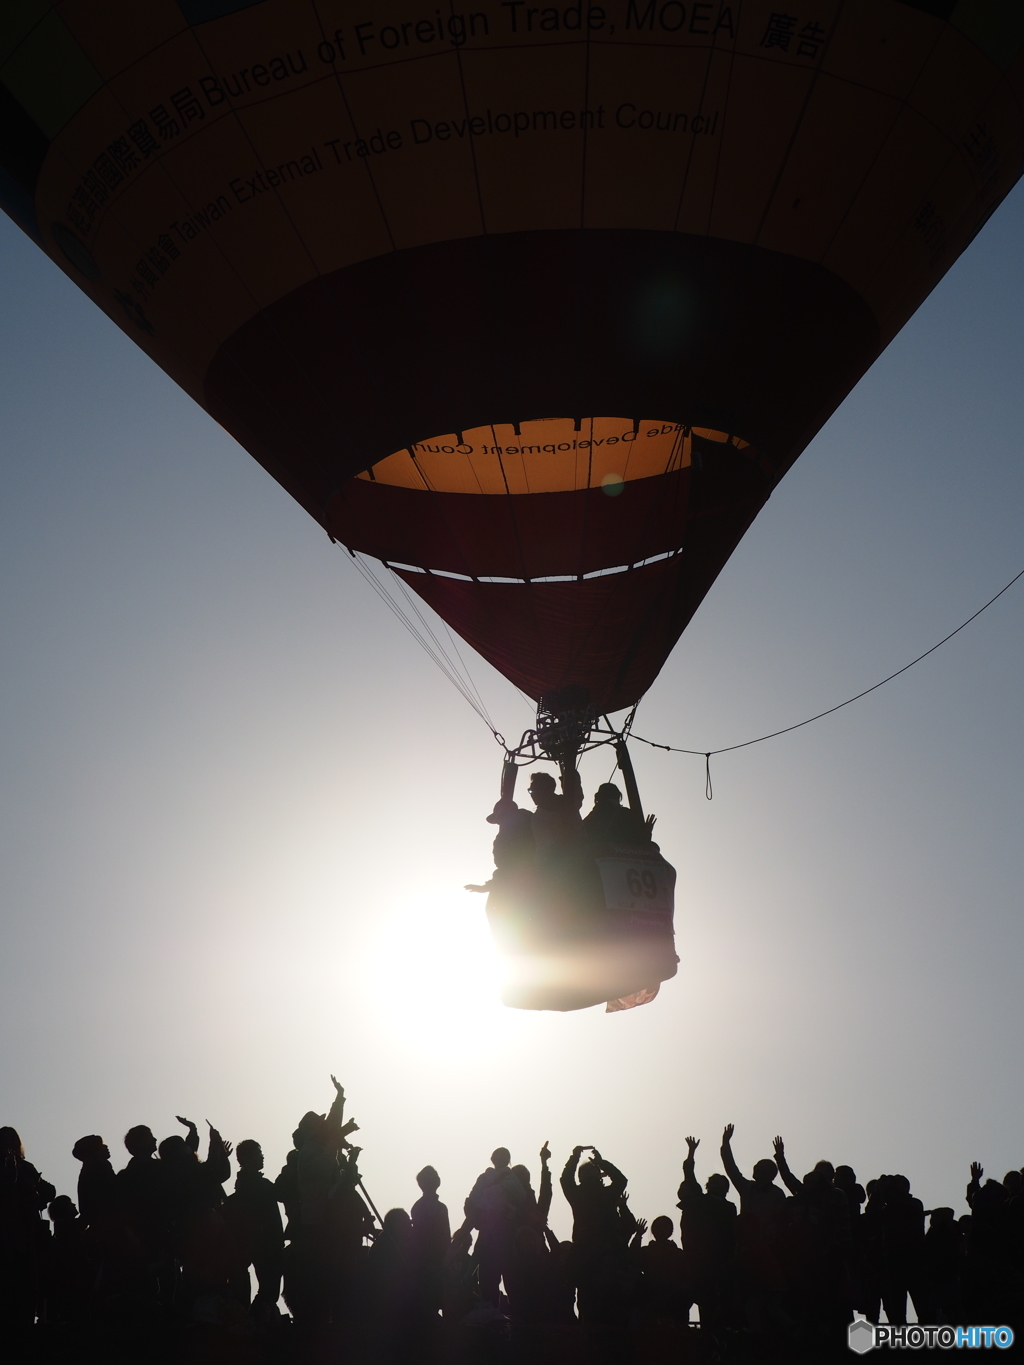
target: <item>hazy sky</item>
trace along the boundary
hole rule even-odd
[[[781,1131],[797,1173],[821,1157],[852,1163],[861,1178],[902,1170],[926,1203],[962,1207],[971,1159],[995,1175],[1024,1161],[1019,1055],[1024,1028],[1021,811],[1024,582],[939,653],[871,698],[795,734],[714,761],[715,800],[705,802],[702,761],[636,748],[638,777],[665,853],[678,868],[678,976],[651,1006],[621,1015],[506,1012],[495,999],[482,900],[460,889],[487,876],[501,753],[482,724],[304,511],[0,215],[1,683],[3,1113],[47,1177],[73,1194],[75,1139],[99,1131],[123,1164],[122,1133],[140,1122],[167,1136],[180,1113],[262,1142],[275,1175],[301,1113],[330,1103],[330,1071],[344,1080],[365,1146],[362,1169],[377,1206],[410,1205],[421,1165],[434,1163],[453,1213],[499,1142],[532,1166],[545,1138],[560,1165],[574,1143],[595,1143],[628,1174],[635,1213],[673,1212],[686,1133],[699,1135],[698,1175],[714,1170],[723,1123],[735,1121],[737,1159],[747,1169]],[[1024,191],[1018,189],[781,484],[714,587],[637,716],[637,733],[698,749],[728,745],[800,719],[870,684],[934,643],[1023,567]],[[511,737],[531,722],[521,697],[477,659],[470,665],[500,729]],[[583,769],[588,794],[611,770],[605,754]],[[552,1225],[567,1231],[567,1208],[556,1196]]]

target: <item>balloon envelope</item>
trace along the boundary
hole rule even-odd
[[[530,694],[582,684],[604,710],[639,698],[773,486],[1018,179],[1024,142],[1024,9],[998,0],[816,0],[815,6],[649,0],[531,6],[519,0],[436,5],[403,0],[298,5],[292,0],[12,0],[0,21],[0,203],[94,300],[262,463],[335,539],[387,561],[457,630]]]

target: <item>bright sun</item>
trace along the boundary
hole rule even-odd
[[[498,995],[502,967],[491,942],[481,896],[450,889],[423,896],[412,904],[395,907],[376,921],[367,950],[368,980],[380,984],[373,1003],[380,1006],[382,1023],[405,1048],[426,1051],[435,1059],[453,1061],[487,1052],[521,1034],[528,1024],[522,1013],[503,1006]]]

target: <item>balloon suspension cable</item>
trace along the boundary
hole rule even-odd
[[[402,580],[387,562],[381,561],[388,570],[406,605],[399,600],[377,576],[361,556],[350,550],[348,554],[360,575],[387,606],[438,668],[478,715],[501,746],[505,747],[505,739],[495,727],[479,690],[459,650],[451,631],[445,622],[441,622],[454,657],[431,624]]]
[[[876,691],[931,655],[966,628],[998,600],[1024,576],[1022,569],[973,614],[927,650],[878,682],[841,702],[804,720],[746,741],[708,751],[666,745],[638,736],[632,736],[637,742],[664,751],[704,757],[706,762],[706,798],[710,801],[713,795],[710,768],[710,757],[749,747],[794,731],[832,714]],[[627,727],[631,726],[636,710],[635,705],[627,721]]]

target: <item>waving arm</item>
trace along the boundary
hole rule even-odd
[[[803,1183],[792,1174],[785,1156],[784,1145],[781,1136],[776,1136],[773,1143],[774,1155],[779,1172],[785,1185],[795,1197],[803,1191]]]
[[[540,1152],[540,1158],[542,1163],[537,1205],[539,1216],[546,1227],[552,1199],[552,1180],[550,1168],[550,1150],[549,1145],[546,1140]]]
[[[721,1157],[725,1171],[735,1188],[742,1192],[752,1183],[740,1172],[731,1149],[731,1139],[735,1131],[734,1125],[730,1123],[724,1129],[721,1147]]]

